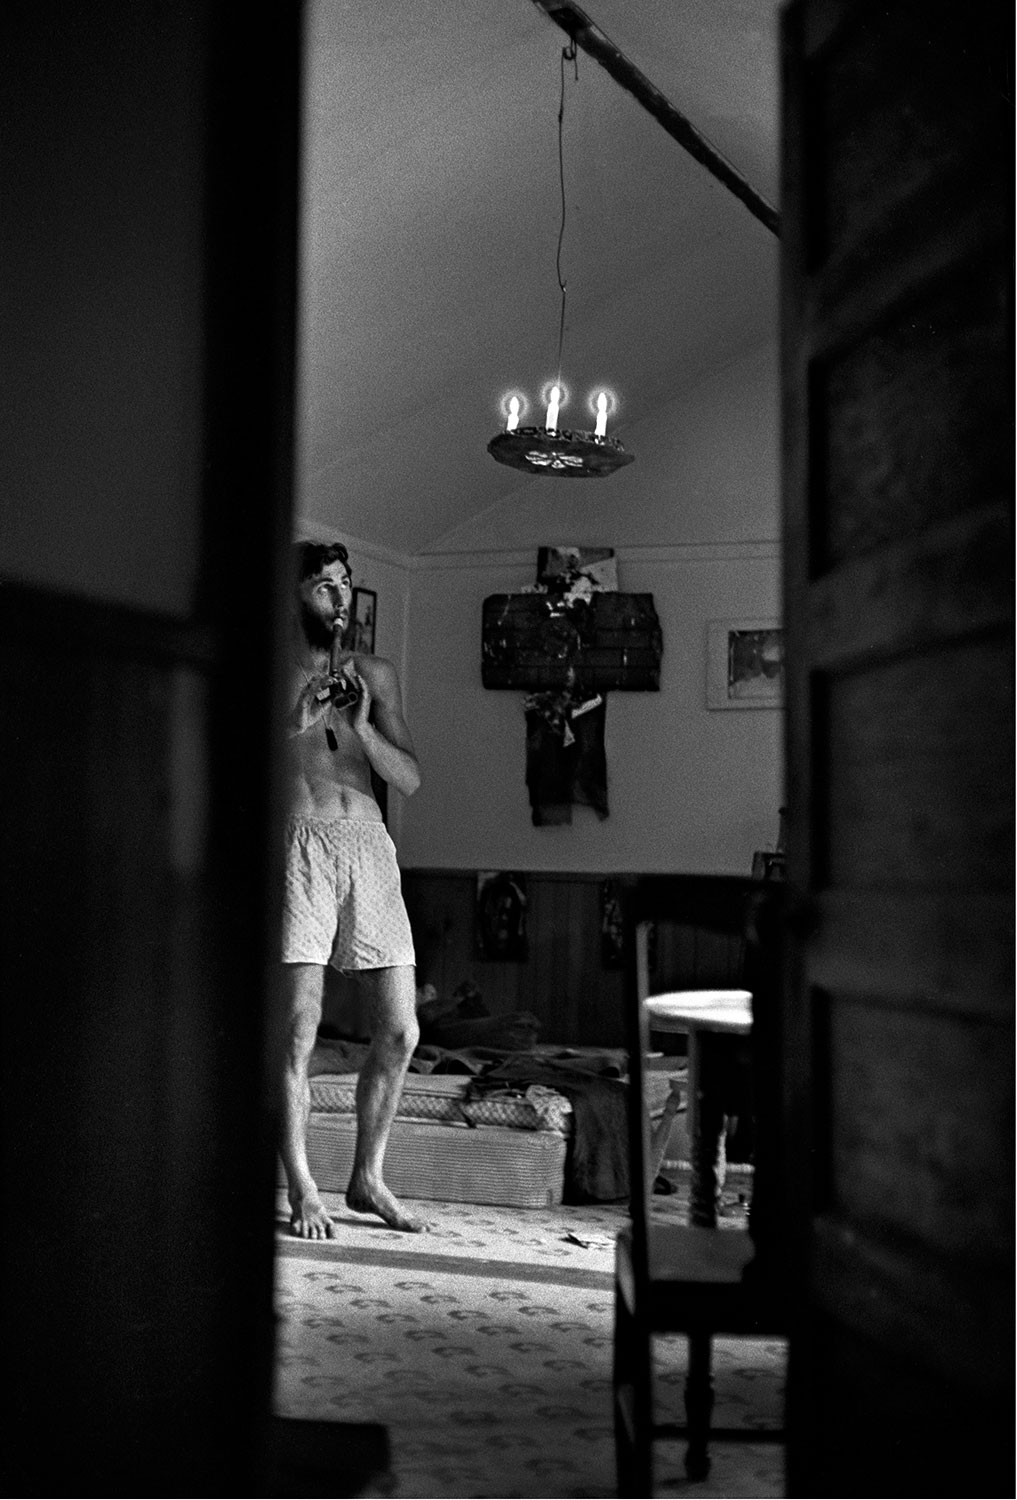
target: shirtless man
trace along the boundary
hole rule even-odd
[[[382,1180],[383,1157],[409,1061],[419,1037],[415,1006],[415,958],[393,845],[372,792],[371,769],[406,797],[420,785],[419,768],[404,718],[397,674],[388,659],[344,649],[329,669],[334,627],[345,632],[350,616],[352,589],[346,549],[339,544],[305,543],[295,547],[297,586],[288,736],[290,783],[283,924],[284,1004],[277,1065],[282,1087],[282,1156],[287,1176],[292,1233],[307,1239],[335,1238],[336,1226],[324,1209],[306,1159],[306,1132],[310,1103],[308,1065],[321,1017],[326,964],[353,976],[367,999],[373,1037],[356,1086],[357,1140],[346,1202],[356,1212],[375,1213],[394,1228],[413,1232],[425,1228],[403,1208]],[[340,707],[348,684],[359,693],[355,704]]]

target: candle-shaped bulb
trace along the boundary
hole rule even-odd
[[[519,419],[520,407],[519,397],[513,395],[509,401],[509,412],[506,425],[506,431],[511,432],[517,429]]]
[[[546,418],[546,429],[554,431],[557,426],[561,395],[560,388],[556,385],[551,389]]]
[[[598,439],[606,436],[607,407],[608,401],[606,392],[601,391],[597,397],[597,417],[595,435]]]

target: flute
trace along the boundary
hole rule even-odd
[[[337,620],[334,624],[329,661],[329,674],[339,680],[332,694],[332,706],[342,709],[351,706],[359,698],[359,688],[342,672],[341,661],[343,654],[343,639],[344,631],[341,622]]]
[[[343,650],[343,628],[341,620],[337,619],[333,625],[333,632],[329,660],[329,672],[331,676],[337,677],[341,675],[341,658]]]

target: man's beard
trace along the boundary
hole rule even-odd
[[[333,631],[305,603],[301,602],[300,613],[300,618],[305,638],[309,647],[313,650],[317,649],[330,650],[333,638]]]

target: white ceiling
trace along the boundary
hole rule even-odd
[[[557,119],[564,34],[531,0],[309,0],[306,53],[299,373],[298,515],[403,554],[441,549],[444,534],[526,486],[565,483],[505,468],[486,453],[507,387],[520,387],[534,399],[555,370],[560,306],[555,256],[561,219]],[[585,394],[602,383],[617,393],[620,408],[609,429],[622,440],[642,418],[753,346],[775,335],[777,240],[583,51],[565,77],[564,164],[567,213],[561,265],[568,289],[563,378],[573,395],[560,424],[588,428]],[[778,0],[586,0],[586,13],[769,202],[778,206]]]

